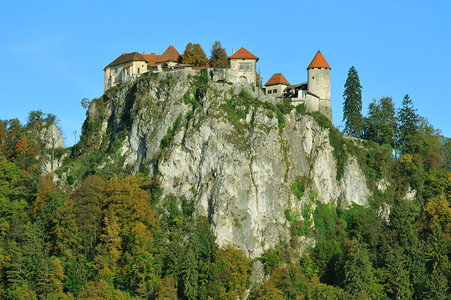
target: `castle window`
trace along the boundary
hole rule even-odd
[[[313,79],[315,79],[314,75],[312,78]]]
[[[270,90],[268,90],[268,94],[271,94],[273,92]]]
[[[247,72],[251,71],[251,63],[239,63],[239,71],[242,71]]]
[[[277,93],[277,89],[275,89],[274,88],[273,93]]]
[[[137,69],[139,75],[140,72],[140,68]]]

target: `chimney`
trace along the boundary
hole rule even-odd
[[[235,48],[232,49],[232,54],[236,53],[235,52]]]
[[[144,50],[143,54],[146,54]]]

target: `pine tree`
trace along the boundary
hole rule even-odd
[[[380,98],[381,114],[382,112],[381,119],[381,129],[380,134],[381,144],[388,144],[394,149],[396,145],[397,127],[397,120],[395,114],[396,114],[394,105],[393,101],[391,97]]]
[[[187,299],[197,299],[198,280],[197,261],[196,257],[192,248],[189,247],[186,254],[185,259],[183,266],[183,276],[184,294]]]
[[[347,79],[345,85],[344,84],[345,89],[343,95],[344,99],[343,108],[343,121],[345,121],[345,125],[344,132],[350,136],[355,137],[359,137],[361,133],[362,127],[362,116],[361,112],[362,106],[362,99],[361,101],[362,94],[361,89],[362,89],[357,71],[353,65],[349,70]]]
[[[394,299],[411,299],[412,296],[410,279],[409,277],[409,273],[406,267],[407,261],[404,255],[403,249],[397,245],[389,249],[387,260],[387,275],[388,285],[387,290],[392,294]]]
[[[443,233],[441,230],[440,226],[436,225],[433,229],[428,241],[425,252],[427,261],[428,268],[430,272],[429,278],[427,279],[426,286],[427,290],[426,295],[432,299],[447,299],[448,291],[449,288],[447,276],[449,273],[450,265],[447,253],[447,244],[445,241]]]
[[[414,109],[413,103],[408,94],[406,94],[402,102],[402,108],[398,110],[397,116],[399,125],[398,132],[398,146],[402,154],[410,153],[411,154],[416,153],[418,149],[418,141],[414,138],[417,136],[419,129],[419,117],[416,112],[416,109]]]
[[[210,67],[215,68],[229,68],[230,66],[230,62],[228,59],[228,57],[225,49],[221,47],[221,45],[220,41],[215,41],[215,42],[212,47],[211,54],[210,63]]]
[[[374,269],[369,258],[368,251],[364,245],[360,243],[355,238],[350,241],[350,247],[346,255],[346,261],[344,267],[344,286],[345,290],[353,295],[363,291],[368,292],[373,284],[375,283],[374,273]]]

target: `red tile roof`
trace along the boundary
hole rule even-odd
[[[327,68],[331,69],[327,62],[323,56],[320,51],[318,51],[313,59],[307,69],[312,68]]]
[[[147,65],[155,65],[156,63],[156,62],[160,56],[161,55],[158,55],[154,53],[148,54],[143,54],[145,53],[141,54],[146,60],[147,61]]]
[[[180,62],[181,60],[181,56],[177,50],[171,45],[164,51],[164,53],[163,54],[159,56],[159,57],[156,61],[156,63],[171,61],[176,62]]]
[[[228,58],[231,59],[256,59],[258,62],[259,58],[254,55],[247,50],[243,47],[242,47],[232,55]]]
[[[124,53],[104,68],[106,69],[106,68],[122,64],[134,61],[146,61],[146,59],[141,54],[137,52],[132,52],[134,53]]]
[[[276,73],[266,82],[265,86],[275,85],[278,84],[282,84],[287,85],[289,86],[290,84],[284,76],[280,73]]]

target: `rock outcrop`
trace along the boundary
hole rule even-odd
[[[220,245],[232,244],[244,251],[252,258],[262,255],[264,249],[272,247],[281,239],[289,239],[290,222],[286,219],[286,211],[301,212],[306,205],[314,205],[315,201],[326,203],[332,202],[345,207],[353,203],[365,206],[371,193],[356,158],[349,156],[344,165],[343,176],[337,180],[337,164],[329,138],[329,129],[320,126],[311,115],[302,114],[300,110],[282,111],[256,88],[245,84],[233,84],[214,82],[208,73],[201,76],[194,71],[183,70],[149,75],[133,83],[123,84],[108,91],[101,99],[93,100],[89,109],[87,122],[96,123],[104,134],[110,134],[112,139],[122,138],[122,154],[125,158],[125,166],[137,173],[145,167],[150,170],[149,176],[159,174],[165,195],[183,196],[195,203],[197,214],[208,216]],[[293,182],[301,182],[305,190],[300,199],[292,193]],[[301,237],[304,246],[314,241]]]

